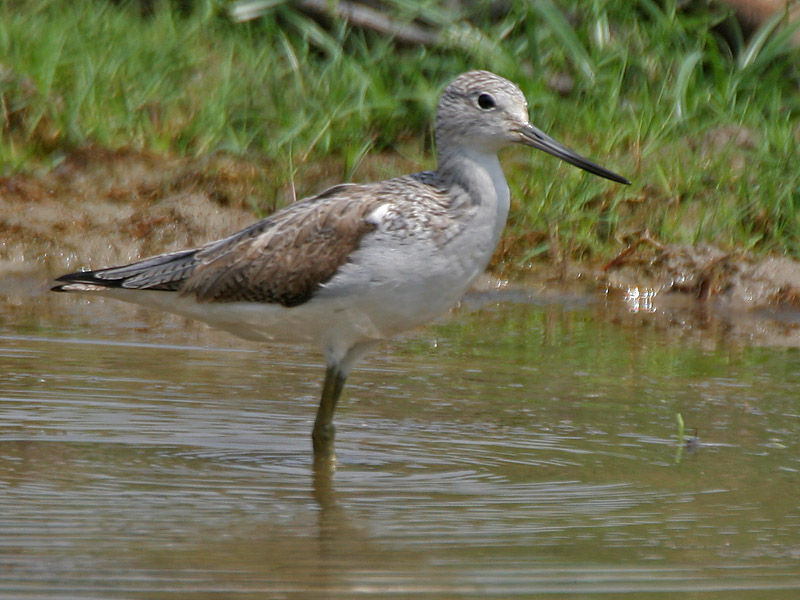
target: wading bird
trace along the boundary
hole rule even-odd
[[[537,148],[596,175],[627,185],[629,180],[591,162],[553,139],[529,123],[526,99],[519,88],[509,81],[485,70],[462,73],[444,89],[438,104],[435,125],[438,165],[436,169],[368,184],[341,184],[292,205],[231,236],[196,248],[152,257],[127,265],[73,273],[59,277],[55,291],[99,294],[187,316],[248,339],[317,343],[324,353],[327,367],[312,436],[315,457],[322,459],[334,458],[334,411],[346,379],[355,362],[381,340],[434,319],[452,307],[487,266],[501,236],[509,211],[509,190],[497,154],[505,145],[520,144]]]

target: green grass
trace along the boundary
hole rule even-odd
[[[517,267],[550,256],[556,246],[565,257],[588,259],[611,256],[644,229],[661,242],[714,243],[727,248],[800,254],[800,126],[800,54],[787,44],[790,32],[771,22],[747,40],[726,11],[695,2],[691,10],[678,10],[674,1],[543,0],[516,3],[510,13],[492,22],[482,10],[471,21],[442,12],[434,1],[392,2],[401,18],[417,18],[443,31],[443,45],[433,48],[395,46],[391,39],[335,23],[327,30],[282,2],[257,21],[237,25],[226,18],[225,1],[198,1],[189,12],[163,1],[151,17],[142,18],[136,4],[119,6],[105,1],[0,0],[0,172],[39,171],[53,167],[70,149],[87,144],[199,156],[217,152],[264,157],[277,185],[297,176],[299,194],[317,191],[316,181],[302,179],[306,166],[326,159],[341,165],[341,178],[363,179],[371,154],[389,150],[403,155],[396,172],[411,163],[423,169],[432,166],[430,127],[441,87],[462,70],[487,67],[519,83],[528,98],[533,122],[569,146],[630,178],[635,185],[623,189],[527,149],[508,150],[503,158],[515,201],[507,238],[506,264]],[[559,95],[547,83],[556,76],[571,78],[573,85]],[[728,42],[717,31],[727,27]]]

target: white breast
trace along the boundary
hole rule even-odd
[[[371,330],[381,337],[386,337],[427,322],[447,311],[459,300],[475,278],[484,271],[498,243],[505,225],[509,207],[509,190],[497,157],[473,152],[461,154],[459,169],[470,174],[462,186],[470,194],[472,202],[467,210],[460,212],[451,230],[444,233],[445,243],[430,234],[431,227],[424,228],[425,236],[418,233],[422,228],[411,225],[399,230],[390,204],[379,207],[367,218],[377,226],[376,231],[365,236],[360,247],[315,297],[319,301],[334,301],[340,304],[341,318],[360,320],[358,330]]]

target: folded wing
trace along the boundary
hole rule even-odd
[[[231,236],[199,248],[156,256],[127,265],[69,274],[59,277],[55,291],[100,291],[112,288],[170,292],[193,296],[200,302],[231,302],[235,301],[277,303],[288,307],[300,305],[310,299],[319,286],[329,280],[359,246],[362,237],[376,228],[367,217],[384,202],[378,199],[371,186],[346,184],[333,187],[319,195],[297,203]]]

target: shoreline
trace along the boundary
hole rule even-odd
[[[66,271],[125,263],[159,253],[195,247],[237,231],[260,218],[254,198],[262,202],[265,196],[263,167],[252,160],[221,155],[198,159],[156,155],[131,149],[109,150],[90,147],[71,152],[57,167],[44,174],[17,174],[0,178],[0,273],[5,277],[34,275],[50,277]],[[495,262],[490,275],[513,283],[561,293],[566,290],[632,299],[649,306],[655,298],[672,305],[675,299],[701,306],[712,302],[729,310],[800,310],[800,262],[783,255],[760,256],[740,251],[726,251],[710,245],[692,246],[660,243],[644,233],[604,261],[538,260],[523,269],[512,269],[508,260]],[[281,190],[272,189],[272,206],[288,204],[293,199],[290,185]],[[313,181],[322,190],[335,175],[324,172]]]

